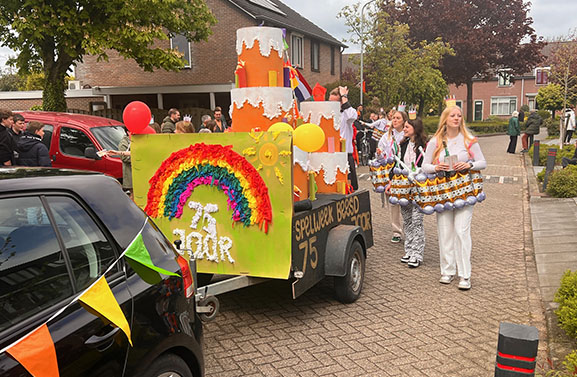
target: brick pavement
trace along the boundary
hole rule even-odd
[[[425,225],[427,242],[424,265],[417,269],[409,269],[398,260],[402,255],[402,245],[390,243],[391,230],[387,209],[381,208],[378,194],[371,195],[376,245],[369,250],[363,294],[357,302],[349,305],[340,304],[333,298],[331,281],[326,279],[297,300],[291,300],[289,285],[283,281],[274,281],[219,296],[222,311],[215,321],[205,325],[205,351],[207,376],[479,376],[493,376],[498,328],[501,321],[536,325],[545,340],[545,326],[533,253],[527,195],[526,177],[520,155],[506,155],[507,136],[496,136],[479,139],[489,164],[486,174],[495,177],[509,177],[501,181],[491,179],[485,186],[488,199],[475,207],[472,228],[472,289],[467,292],[458,291],[455,282],[448,286],[439,284],[439,261],[435,216],[426,216]],[[543,362],[546,353],[546,341],[541,339],[539,361]],[[367,179],[361,179],[361,188],[370,188]],[[366,168],[361,168],[359,174],[366,173]]]

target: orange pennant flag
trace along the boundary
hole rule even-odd
[[[58,377],[59,373],[55,348],[54,344],[46,324],[45,324],[27,335],[16,344],[6,351],[24,367],[33,377]]]
[[[101,276],[94,285],[79,297],[79,301],[84,305],[85,309],[91,313],[109,321],[114,325],[122,330],[126,335],[131,345],[132,345],[130,327],[123,312],[122,311],[111,290],[104,276]]]

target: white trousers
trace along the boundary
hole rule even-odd
[[[458,276],[464,278],[470,278],[471,274],[471,265],[470,260],[472,244],[470,232],[473,210],[473,206],[466,206],[462,208],[437,213],[437,222],[440,257],[440,267],[442,275],[455,275],[458,271]]]
[[[388,194],[385,201],[390,211],[391,223],[393,232],[393,236],[402,237],[403,233],[403,228],[401,220],[401,212],[400,205],[397,204],[395,205],[390,204]]]

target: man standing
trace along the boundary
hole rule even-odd
[[[355,162],[353,156],[353,141],[354,135],[353,124],[357,117],[357,111],[352,107],[348,101],[348,88],[340,86],[334,89],[330,92],[329,101],[339,101],[341,105],[341,116],[340,135],[341,139],[345,139],[346,151],[348,156],[349,170],[349,179],[354,190],[358,190],[358,181],[357,179]]]
[[[222,115],[222,111],[221,107],[217,106],[216,106],[214,110],[214,121],[215,121],[217,125],[214,132],[224,132],[228,127],[225,119]]]
[[[164,118],[161,128],[161,132],[164,133],[175,133],[176,125],[175,127],[176,123],[180,120],[180,112],[175,108],[171,108],[168,113],[168,116]]]
[[[14,165],[14,153],[16,150],[16,144],[9,130],[11,130],[13,125],[13,113],[9,110],[4,109],[0,109],[0,166],[7,166]]]
[[[26,128],[25,122],[25,118],[20,114],[14,114],[13,117],[13,123],[12,128],[8,130],[11,134],[16,144],[17,144],[20,137],[22,135]]]

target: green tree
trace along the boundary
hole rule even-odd
[[[409,26],[395,21],[384,11],[376,11],[374,7],[369,10],[365,24],[366,30],[362,34],[358,28],[359,19],[358,12],[359,4],[344,7],[338,16],[343,17],[351,35],[350,42],[358,42],[362,40],[366,47],[364,58],[366,88],[369,95],[379,98],[385,107],[393,106],[402,101],[417,105],[420,116],[425,109],[438,104],[447,93],[447,85],[439,69],[439,65],[444,56],[453,54],[452,49],[440,39],[430,42],[424,42],[414,43],[409,40]]]
[[[557,84],[550,84],[540,88],[536,97],[537,103],[540,109],[550,110],[554,112],[563,108],[564,98],[564,91],[561,85]]]
[[[0,91],[19,91],[23,80],[15,73],[9,70],[4,69],[4,70],[0,68]]]
[[[16,51],[18,55],[14,60],[21,76],[40,71],[44,72],[43,109],[61,111],[66,109],[64,92],[66,88],[65,79],[68,69],[83,58],[84,54],[93,54],[106,61],[108,51],[115,50],[123,57],[135,60],[138,65],[148,72],[156,68],[176,70],[183,66],[182,56],[178,51],[159,47],[157,42],[181,33],[190,41],[206,40],[211,32],[209,27],[217,22],[203,0],[53,0],[48,3],[43,0],[1,0],[0,5],[0,43]]]

